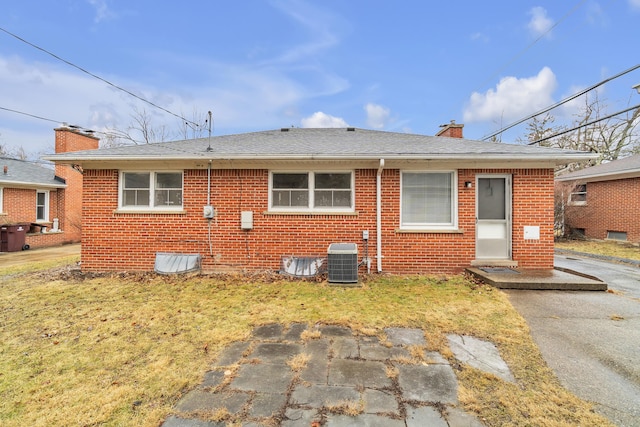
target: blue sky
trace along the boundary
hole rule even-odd
[[[317,127],[348,126],[432,135],[451,120],[465,124],[464,137],[476,139],[591,85],[640,63],[640,0],[503,1],[451,1],[446,2],[359,0],[274,0],[161,2],[148,0],[27,0],[3,3],[0,27],[180,116],[198,121],[212,111],[214,135],[289,127]],[[0,144],[9,149],[22,147],[29,153],[53,152],[53,130],[60,121],[99,131],[128,128],[136,111],[146,110],[154,126],[178,132],[180,120],[66,64],[0,30]],[[599,96],[612,112],[640,103],[640,95],[630,87],[640,82],[640,69],[600,87]],[[553,111],[559,122],[572,120],[583,99]],[[526,134],[522,124],[502,136],[507,143]],[[41,120],[1,109],[15,110],[55,121]]]

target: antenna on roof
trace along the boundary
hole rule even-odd
[[[207,151],[211,151],[211,142],[212,122],[212,112],[210,111],[208,111],[208,132],[209,130],[208,139],[208,144]]]

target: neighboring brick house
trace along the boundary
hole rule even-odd
[[[24,224],[28,231],[25,237],[25,244],[32,248],[46,247],[69,243],[79,242],[81,238],[82,192],[82,174],[76,169],[68,165],[56,165],[55,169],[42,166],[32,162],[2,157],[0,161],[0,225]],[[96,149],[100,139],[65,126],[55,130],[55,148],[57,153],[78,150]]]
[[[564,211],[565,235],[582,235],[588,238],[621,240],[640,244],[640,154],[583,169],[578,171],[556,177],[558,193],[564,193]]]
[[[84,202],[82,236],[82,269],[89,271],[152,271],[157,253],[201,254],[203,270],[279,270],[283,256],[326,256],[330,243],[356,243],[363,270],[397,273],[453,273],[471,265],[504,265],[547,269],[553,267],[553,228],[554,168],[558,165],[591,159],[592,154],[547,148],[475,141],[462,139],[462,125],[451,123],[434,136],[374,131],[355,128],[327,129],[282,128],[278,130],[51,155],[46,158],[58,164],[78,164],[84,169]]]

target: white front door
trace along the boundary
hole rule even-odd
[[[476,182],[476,260],[506,260],[511,259],[511,175],[478,175]]]

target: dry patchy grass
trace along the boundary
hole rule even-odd
[[[562,240],[555,243],[555,248],[558,249],[570,250],[598,255],[609,256],[640,261],[640,247],[628,243],[611,241],[589,240]]]
[[[244,276],[168,276],[127,274],[92,277],[70,272],[47,274],[25,271],[0,277],[0,424],[4,426],[158,426],[174,409],[174,405],[183,394],[198,384],[221,350],[234,341],[247,339],[254,325],[277,322],[287,325],[297,322],[339,324],[372,334],[388,326],[421,328],[427,337],[429,350],[449,355],[444,336],[448,333],[472,335],[495,342],[519,383],[513,385],[464,366],[458,371],[460,403],[480,417],[487,426],[560,425],[607,426],[607,422],[591,411],[591,406],[563,389],[544,363],[531,338],[524,320],[517,314],[501,291],[471,283],[461,276],[446,278],[380,276],[366,280],[362,288],[345,288],[281,278],[255,279]]]

